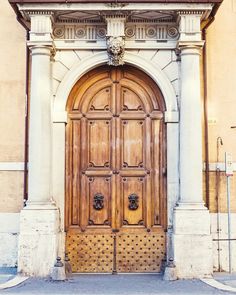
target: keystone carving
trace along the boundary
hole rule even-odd
[[[107,38],[107,44],[108,60],[109,58],[108,64],[111,65],[116,66],[123,65],[124,63],[123,56],[124,58],[125,46],[125,42],[124,37],[118,36],[120,37],[115,37],[111,36]]]
[[[121,15],[122,16],[116,16],[112,15],[114,16],[108,16],[106,17],[107,27],[107,42],[108,64],[111,65],[116,66],[123,65],[124,63],[123,56],[124,58],[125,44],[125,17]]]

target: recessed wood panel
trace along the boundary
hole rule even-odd
[[[144,110],[144,107],[142,102],[138,95],[129,89],[127,88],[122,88],[122,109],[125,111],[140,111]]]
[[[111,224],[111,177],[95,177],[89,176],[91,177],[87,177],[88,195],[89,213],[88,220],[88,224],[89,226],[100,225],[110,226]]]
[[[121,125],[122,123],[122,135],[121,139],[122,145],[122,165],[124,168],[133,167],[138,167],[142,168],[145,165],[143,156],[144,150],[144,124],[143,120],[122,120]]]
[[[122,177],[122,190],[121,194],[122,198],[122,224],[125,225],[139,225],[143,226],[145,221],[145,215],[144,217],[145,209],[144,211],[145,202],[144,198],[145,192],[145,178],[143,177]]]
[[[111,98],[110,100],[111,94],[111,87],[107,87],[101,90],[97,93],[95,95],[92,99],[91,104],[90,102],[89,110],[92,111],[107,111],[111,110]]]
[[[89,120],[88,123],[88,167],[110,167],[111,159],[110,160],[111,150],[110,152],[111,146],[111,129],[110,131],[111,122],[108,120]]]
[[[152,217],[153,215],[153,219],[152,221],[154,225],[159,225],[161,221],[160,218],[160,191],[160,173],[159,169],[155,169],[153,175],[154,179],[153,184],[153,189],[155,192],[155,198],[153,195],[153,209],[154,211]],[[160,133],[160,127],[161,121],[159,120],[152,120],[152,124],[153,144],[153,151],[154,149],[153,157],[153,161],[155,166],[158,167],[160,163],[160,138],[161,140]]]
[[[79,201],[80,187],[81,186],[80,179],[79,169],[80,165],[80,148],[81,150],[80,141],[80,137],[78,136],[80,133],[80,129],[81,125],[79,120],[74,120],[76,121],[72,121],[73,126],[72,127],[72,146],[73,152],[72,156],[73,168],[72,192],[72,204],[73,202],[72,211],[72,224],[74,225],[78,225],[79,223],[79,215],[80,205]]]

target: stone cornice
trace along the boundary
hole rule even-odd
[[[11,4],[16,3],[39,3],[43,4],[48,3],[65,3],[65,0],[19,0],[9,0],[9,1]],[[132,3],[140,3],[141,1],[136,0],[111,0],[102,0],[104,1],[98,0],[89,0],[90,3],[102,3],[100,2],[107,3],[127,3],[125,2]],[[160,0],[151,0],[149,1],[142,1],[144,3],[146,2],[147,3],[192,3],[195,1],[189,0],[164,0],[166,1]],[[224,0],[199,0],[197,1],[194,2],[201,3],[220,3]],[[67,0],[68,5],[69,4],[74,3],[86,3],[89,1],[85,0]]]

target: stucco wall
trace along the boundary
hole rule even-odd
[[[17,22],[15,13],[9,4],[7,0],[2,0],[0,4],[1,15],[0,20],[0,58],[1,62],[0,71],[0,143],[0,163],[5,162],[5,169],[0,165],[1,182],[0,197],[0,212],[19,212],[22,206],[23,194],[23,171],[5,171],[7,162],[24,162],[24,127],[25,105],[25,65],[26,61],[25,56],[25,29]]]
[[[235,81],[236,69],[236,60],[235,56],[236,50],[236,2],[233,0],[224,0],[221,7],[219,9],[215,20],[209,28],[207,33],[208,79],[208,110],[210,122],[209,123],[209,139],[210,159],[211,163],[216,161],[216,141],[218,136],[221,136],[223,140],[223,145],[220,152],[220,161],[224,161],[224,151],[232,152],[235,162],[236,160],[236,129],[232,129],[231,126],[236,126],[236,118],[235,114],[236,104],[236,85]]]
[[[209,159],[211,164],[217,162],[217,138],[221,137],[223,141],[223,145],[219,149],[219,162],[224,162],[224,152],[228,152],[232,153],[234,162],[236,162],[236,129],[232,129],[231,126],[236,126],[236,84],[235,80],[236,72],[236,60],[235,56],[236,50],[236,0],[224,0],[216,16],[215,20],[207,30],[207,52],[208,74],[208,108],[209,120],[208,124],[209,128]],[[227,204],[226,181],[225,173],[222,171],[217,175],[215,171],[210,171],[210,202],[209,207],[211,212],[217,212],[216,189],[218,185],[219,198],[218,207],[221,214],[211,213],[211,230],[213,239],[213,249],[214,271],[228,271],[228,240],[218,242],[217,239],[227,239],[228,235],[227,210]],[[231,182],[231,204],[232,212],[236,212],[236,198],[235,175]],[[232,265],[235,272],[236,266],[235,256],[236,246],[235,241],[232,241],[233,258]],[[235,227],[236,215],[232,213],[232,239],[236,237]],[[218,184],[215,182],[218,177]],[[222,169],[224,165],[220,165]]]
[[[217,138],[221,137],[224,144],[219,146],[219,162],[224,162],[224,154],[226,151],[232,153],[234,162],[236,162],[236,129],[230,128],[236,125],[236,118],[235,114],[236,104],[236,85],[235,81],[236,69],[236,60],[235,56],[236,48],[236,43],[233,41],[236,40],[236,0],[224,0],[217,13],[215,20],[207,30],[207,46],[208,96],[208,107],[209,147],[209,159],[211,164],[217,162]],[[226,178],[224,172],[221,172],[218,185],[219,191],[219,195],[221,202],[221,212],[226,212]],[[216,205],[216,174],[213,170],[210,174],[210,210],[215,213]],[[232,189],[232,199],[233,211],[236,212],[236,197],[234,179]]]

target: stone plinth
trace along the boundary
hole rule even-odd
[[[202,278],[211,276],[213,272],[212,253],[212,238],[210,234],[210,216],[209,211],[205,208],[199,209],[180,209],[177,207],[174,211],[174,224],[172,240],[173,238],[173,245],[174,259],[176,267],[176,274],[178,278]]]
[[[59,213],[57,209],[51,210],[53,209],[48,210],[38,209],[37,210],[31,209],[25,209],[21,211],[20,220],[20,229],[18,255],[18,272],[23,274],[31,276],[44,277],[49,276],[51,272],[55,262],[58,252],[58,245],[59,223]]]

